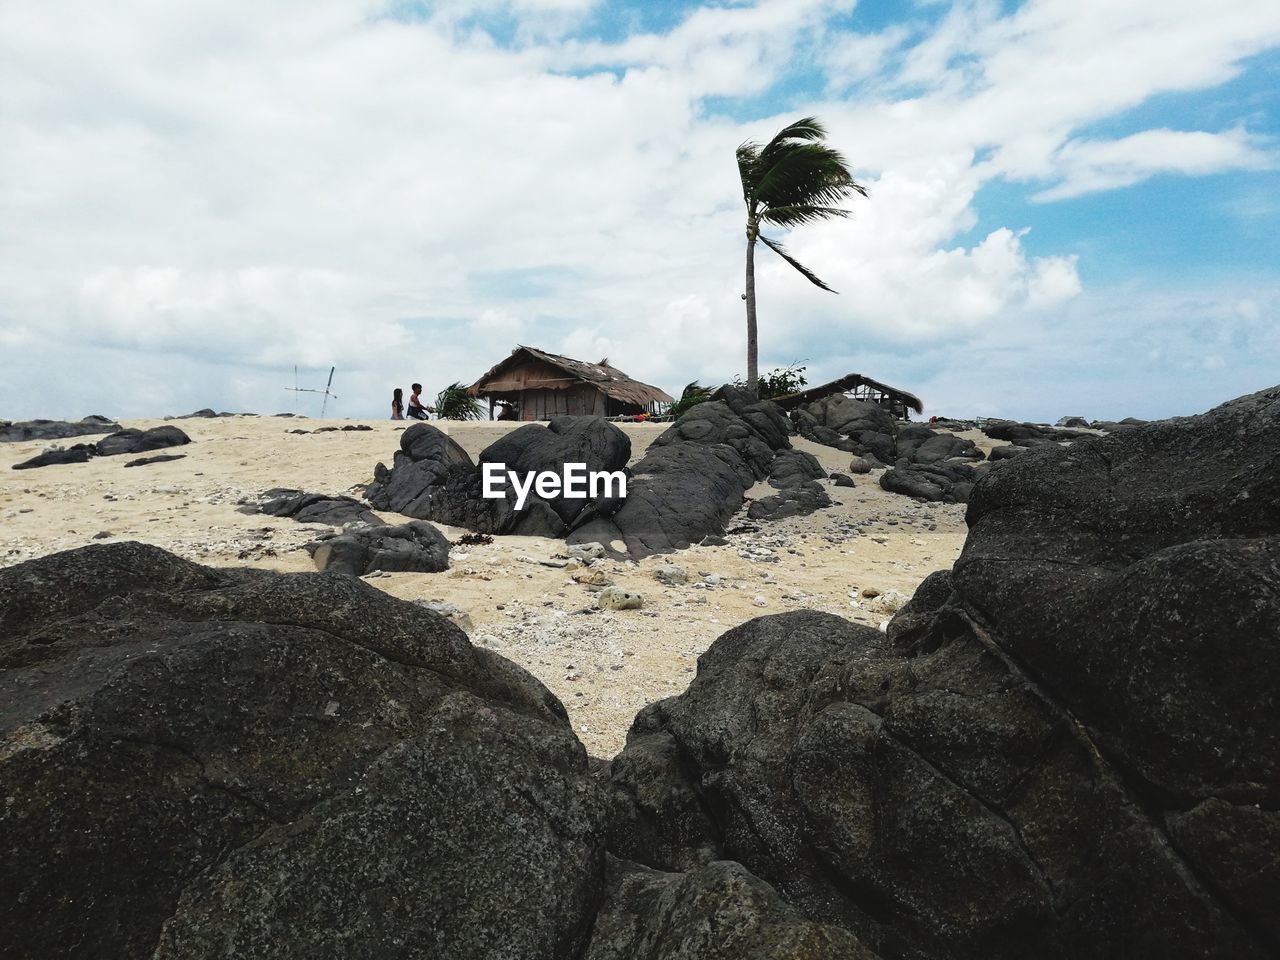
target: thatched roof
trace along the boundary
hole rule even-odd
[[[671,403],[674,399],[660,388],[634,380],[608,363],[607,358],[597,363],[590,363],[550,353],[521,344],[506,358],[491,369],[467,389],[472,396],[521,392],[525,390],[566,389],[582,382],[594,386],[607,396],[623,402],[644,406],[654,402]],[[531,375],[519,368],[528,364],[545,365],[564,375],[549,378],[535,372]]]
[[[842,393],[864,386],[877,390],[903,403],[918,413],[923,413],[923,402],[912,393],[888,385],[857,373],[851,373],[834,381],[779,398],[774,401],[785,409],[792,409],[802,404],[822,399],[833,394]]]

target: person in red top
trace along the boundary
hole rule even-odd
[[[424,405],[421,400],[420,395],[423,386],[417,382],[412,385],[412,393],[409,400],[407,415],[411,418],[422,420],[429,420],[429,414],[434,412],[434,408]]]

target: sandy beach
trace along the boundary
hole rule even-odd
[[[454,603],[470,617],[472,642],[497,650],[532,672],[564,702],[580,740],[596,756],[611,756],[622,747],[630,721],[644,704],[682,692],[692,677],[697,657],[724,631],[762,614],[802,608],[823,610],[878,627],[930,572],[953,564],[965,535],[963,505],[919,502],[880,490],[877,472],[854,477],[854,487],[828,486],[834,506],[811,515],[768,523],[746,523],[745,505],[726,546],[696,548],[639,562],[605,561],[600,565],[611,582],[644,595],[640,611],[597,612],[591,591],[552,563],[565,552],[561,541],[530,537],[498,537],[490,545],[454,546],[447,573],[399,573],[367,578],[369,584],[401,599]],[[354,425],[353,421],[238,416],[229,418],[124,421],[122,426],[144,428],[171,422],[186,431],[193,443],[169,452],[186,454],[181,460],[126,469],[127,456],[18,472],[9,467],[42,452],[48,442],[0,444],[0,567],[94,542],[134,540],[155,544],[191,560],[218,566],[251,566],[287,572],[315,571],[303,545],[331,528],[237,511],[275,486],[360,497],[377,461],[389,463],[405,424],[368,420],[370,430],[296,434],[289,431]],[[517,423],[440,423],[473,457]],[[793,437],[794,446],[813,454],[831,471],[846,469],[850,457],[835,449]],[[637,460],[665,425],[623,424]],[[674,562],[690,575],[686,586],[667,586],[654,579],[654,570]],[[986,451],[993,443],[981,433],[965,433]],[[467,531],[441,526],[452,542]],[[763,484],[752,495],[771,493]]]

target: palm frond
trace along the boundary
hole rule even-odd
[[[824,144],[791,144],[776,152],[770,163],[761,157],[754,169],[756,177],[752,194],[761,205],[772,207],[803,205],[835,206],[855,193],[866,195],[865,188],[858,184],[848,169],[843,155]]]
[[[797,140],[806,141],[815,141],[823,139],[827,133],[825,127],[816,117],[805,117],[787,125],[778,132],[761,151],[762,156],[770,157],[775,150],[789,141]]]
[[[811,204],[799,204],[765,208],[760,214],[760,221],[788,227],[835,217],[849,217],[853,213],[845,208]]]
[[[437,396],[434,405],[438,417],[443,420],[469,420],[483,418],[483,410],[478,399],[470,395],[463,384],[455,382],[443,388]]]
[[[760,235],[758,239],[781,257],[815,285],[830,292],[837,292],[818,277],[810,270],[787,253],[780,243]]]
[[[757,178],[757,168],[759,157],[759,146],[751,142],[745,142],[737,148],[736,155],[743,191],[744,202],[750,207],[753,203],[753,195]]]

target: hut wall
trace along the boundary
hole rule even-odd
[[[520,419],[528,421],[540,421],[563,415],[605,415],[605,396],[591,384],[577,384],[567,389],[541,389],[520,391]]]

